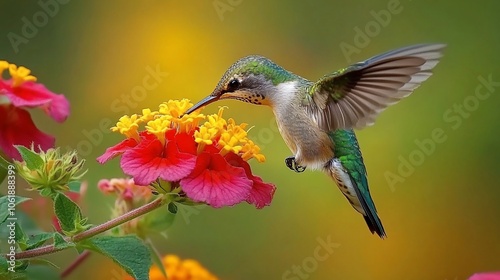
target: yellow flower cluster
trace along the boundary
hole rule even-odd
[[[209,145],[213,144],[213,139],[219,138],[217,144],[221,149],[221,154],[224,155],[230,152],[242,155],[243,160],[248,160],[253,157],[260,162],[265,162],[265,156],[260,153],[260,148],[251,140],[247,137],[248,135],[246,128],[248,124],[244,123],[237,125],[232,117],[226,121],[222,116],[224,109],[223,107],[219,109],[218,114],[211,115],[207,117],[207,120],[194,135],[195,140],[198,144],[198,151],[201,151],[205,145]]]
[[[165,139],[165,131],[176,128],[178,132],[188,132],[196,128],[200,120],[205,120],[205,116],[197,111],[185,115],[184,112],[194,105],[187,99],[183,99],[181,100],[170,100],[161,104],[158,111],[152,111],[148,108],[142,110],[142,115],[134,114],[130,116],[126,115],[121,117],[115,126],[111,128],[112,131],[121,133],[128,138],[132,138],[139,140],[138,128],[140,124],[145,124],[145,127],[148,132],[155,135],[158,139],[164,143]]]
[[[201,153],[206,145],[210,145],[214,144],[215,139],[218,139],[216,144],[221,150],[222,155],[232,152],[240,155],[245,161],[254,158],[261,162],[265,161],[264,155],[260,153],[260,149],[252,140],[248,139],[246,130],[247,124],[244,123],[237,125],[233,119],[225,120],[222,116],[224,109],[220,108],[218,114],[205,116],[197,110],[189,114],[183,114],[194,105],[187,99],[181,100],[170,100],[161,104],[158,111],[152,111],[149,109],[142,109],[142,115],[135,114],[130,116],[126,115],[120,118],[116,125],[111,130],[122,134],[129,138],[139,139],[138,129],[140,124],[144,124],[147,131],[156,136],[163,144],[165,141],[165,132],[171,129],[175,129],[179,132],[189,132],[194,130],[198,127],[200,128],[194,132],[195,141],[198,145],[198,153]],[[205,119],[205,123],[200,126],[199,123]]]
[[[30,75],[31,71],[27,68],[23,66],[18,67],[17,65],[8,63],[9,62],[5,61],[0,60],[0,79],[2,75],[4,71],[4,70],[9,69],[9,73],[12,79],[12,87],[16,87],[22,84],[22,83],[30,81],[34,82],[38,79],[34,76]]]
[[[168,278],[165,278],[160,269],[155,266],[151,267],[149,275],[151,280],[217,280],[218,278],[212,274],[197,261],[191,259],[181,260],[178,256],[174,255],[167,255],[161,260],[165,268]]]

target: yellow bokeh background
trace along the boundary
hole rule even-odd
[[[228,66],[241,57],[251,54],[264,55],[294,73],[313,80],[347,65],[391,49],[417,43],[440,42],[448,44],[444,57],[431,78],[412,95],[380,115],[375,126],[359,131],[358,136],[368,170],[371,192],[388,235],[386,241],[370,234],[361,216],[352,209],[332,181],[319,172],[294,173],[285,167],[284,158],[291,155],[277,131],[271,110],[235,101],[226,101],[207,106],[206,113],[216,113],[218,106],[228,105],[225,116],[253,125],[250,135],[262,148],[268,160],[263,164],[252,162],[254,172],[278,187],[272,206],[256,211],[250,204],[221,209],[202,208],[179,214],[166,239],[155,237],[162,252],[196,259],[222,279],[465,279],[474,272],[500,270],[500,186],[498,134],[500,79],[498,17],[499,4],[493,1],[472,2],[391,0],[363,1],[274,1],[254,0],[175,1],[68,1],[64,4],[54,1],[1,1],[0,6],[0,59],[28,67],[39,80],[55,92],[64,93],[71,102],[71,117],[62,125],[53,124],[47,116],[33,110],[32,114],[38,126],[56,136],[58,146],[76,148],[87,159],[89,190],[85,203],[91,222],[95,224],[106,220],[113,202],[99,193],[95,186],[99,178],[123,177],[116,160],[101,167],[95,160],[107,147],[120,141],[121,137],[106,130],[123,114],[139,112],[169,99],[187,98],[196,101],[210,93]],[[121,279],[122,271],[103,257],[94,255],[67,279]],[[319,239],[334,241],[336,247],[326,259],[312,261]],[[443,131],[446,141],[433,142],[434,148],[425,155],[416,143],[431,138],[435,129]],[[489,96],[481,100],[474,97],[481,78],[496,81]],[[51,256],[52,260],[64,269],[77,254],[69,251]],[[144,79],[155,69],[160,72],[154,87],[144,88]],[[51,3],[48,9],[54,13],[43,18],[41,3]],[[402,173],[397,169],[407,160],[413,169]],[[398,183],[387,181],[388,173],[400,176]],[[343,49],[347,44],[356,50],[346,55]],[[304,274],[294,273],[294,266],[300,267]],[[32,23],[36,28],[29,30],[26,22]],[[360,31],[368,36],[362,40]],[[480,92],[489,93],[484,86]]]

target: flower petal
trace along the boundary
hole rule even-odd
[[[178,181],[191,173],[195,166],[196,160],[196,156],[192,154],[180,152],[177,147],[176,141],[168,141],[165,148],[157,138],[149,137],[148,139],[144,139],[135,147],[125,152],[122,157],[121,162],[121,167],[126,174],[133,176],[136,184],[141,185],[147,185],[159,178],[169,181]]]
[[[25,109],[17,108],[9,104],[10,105],[0,105],[0,125],[0,148],[4,151],[6,155],[17,160],[22,160],[17,150],[13,145],[20,145],[30,147],[33,143],[35,147],[39,147],[45,151],[50,148],[54,147],[55,139],[51,136],[40,131],[33,122],[30,115]]]
[[[104,154],[103,154],[97,158],[97,161],[102,164],[115,157],[122,154],[127,150],[134,147],[138,144],[136,140],[132,138],[128,138],[119,143],[114,146],[107,148]]]
[[[251,204],[252,204],[258,209],[260,209],[271,204],[276,188],[274,184],[264,183],[260,177],[252,175],[250,166],[247,162],[237,155],[233,153],[229,153],[225,156],[226,159],[231,165],[243,168],[246,172],[246,176],[253,182],[251,191],[246,201]]]
[[[252,181],[248,179],[243,168],[231,166],[220,154],[211,154],[204,152],[199,155],[196,163],[196,167],[190,175],[180,181],[182,188],[188,197],[196,201],[202,201],[207,203],[216,208],[224,206],[232,206],[245,200],[249,195],[252,185]]]
[[[175,135],[175,141],[180,152],[189,153],[195,155],[197,150],[196,143],[194,140],[193,135],[194,131],[190,133],[188,133],[182,132]]]
[[[469,280],[496,280],[500,279],[500,271],[496,272],[477,273],[475,274],[470,277]]]
[[[276,188],[274,184],[268,183],[264,183],[261,178],[257,176],[253,176],[252,180],[253,184],[252,189],[249,196],[246,200],[249,204],[253,204],[257,209],[260,209],[271,204]]]
[[[7,96],[14,106],[19,107],[39,107],[57,122],[63,122],[68,117],[70,108],[69,102],[64,95],[56,94],[47,89],[43,84],[32,82],[26,82],[17,87],[10,87],[12,80],[4,82],[0,89]]]

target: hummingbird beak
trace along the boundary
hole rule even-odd
[[[209,104],[214,102],[218,100],[220,96],[212,95],[210,95],[201,100],[192,107],[185,112],[185,114],[189,114],[201,107]]]

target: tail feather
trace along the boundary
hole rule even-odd
[[[369,228],[372,233],[376,233],[382,238],[386,238],[387,236],[383,227],[382,224],[377,223],[373,217],[365,216],[363,216]]]
[[[362,214],[369,228],[372,233],[377,233],[381,238],[385,238],[386,234],[381,221],[377,214],[375,206],[368,190],[364,191],[360,189],[356,181],[352,176],[345,168],[342,164],[341,160],[337,158],[333,158],[327,168],[327,170],[330,175],[336,182],[339,188],[355,210]]]
[[[365,213],[363,216],[369,228],[372,233],[376,233],[378,234],[380,238],[386,238],[387,236],[381,221],[376,211],[375,204],[371,203],[373,207],[369,207],[367,203],[362,195],[358,195],[360,201],[363,209]],[[357,189],[359,192],[359,188],[354,188]],[[371,196],[369,199],[371,200]]]

